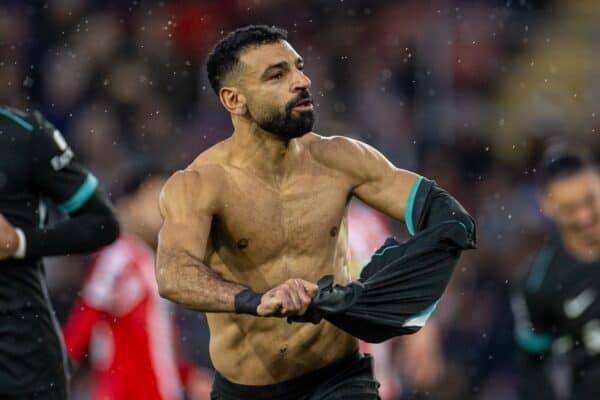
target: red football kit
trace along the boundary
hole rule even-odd
[[[79,361],[88,356],[91,369],[91,399],[118,399],[173,400],[183,398],[181,379],[185,377],[186,366],[178,367],[173,330],[174,325],[168,310],[168,303],[160,298],[154,274],[154,252],[139,240],[129,236],[121,236],[118,240],[98,253],[94,258],[91,269],[64,329],[66,348],[73,360]]]

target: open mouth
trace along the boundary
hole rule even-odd
[[[313,110],[313,104],[311,98],[302,100],[296,104],[293,108],[300,111],[304,111]]]

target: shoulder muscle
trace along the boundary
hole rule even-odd
[[[311,142],[310,147],[311,152],[316,160],[332,168],[348,175],[357,183],[371,180],[377,177],[385,170],[392,171],[396,169],[380,152],[371,146],[358,140],[341,136],[333,136],[335,137],[325,138]]]
[[[220,191],[224,181],[224,172],[221,166],[215,165],[205,165],[205,166],[179,171],[172,175],[168,180],[162,190],[160,196],[160,207],[163,217],[183,217],[196,213],[211,214],[216,214],[219,206]]]

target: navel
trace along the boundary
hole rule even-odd
[[[335,237],[337,235],[338,231],[338,227],[335,226],[330,229],[330,235],[331,237]]]
[[[241,250],[242,250],[248,247],[248,240],[244,238],[243,238],[237,241],[237,248]]]

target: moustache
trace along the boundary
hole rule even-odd
[[[291,109],[300,103],[304,101],[309,100],[312,102],[312,97],[309,91],[307,90],[302,90],[297,96],[286,104],[286,111],[291,111]]]

